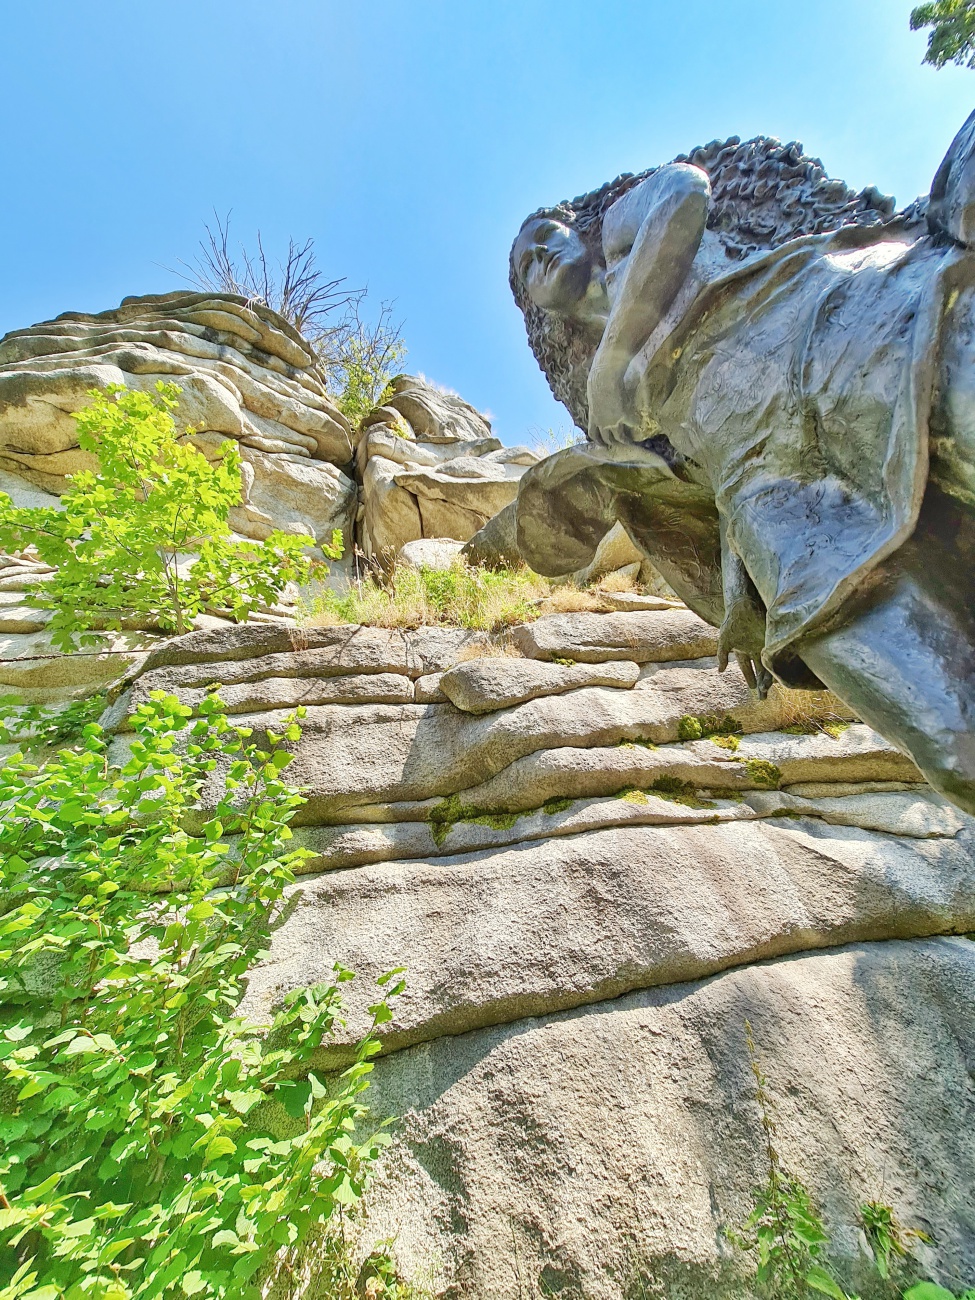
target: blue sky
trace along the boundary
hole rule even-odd
[[[905,202],[925,190],[952,136],[974,105],[975,72],[922,68],[923,36],[908,32],[909,0],[561,0],[164,0],[36,0],[31,5],[5,0],[0,45],[0,119],[4,123],[0,220],[0,333],[70,310],[102,311],[126,295],[180,287],[166,268],[191,257],[210,213],[233,210],[232,231],[248,241],[259,226],[269,250],[313,235],[322,264],[379,299],[394,298],[410,351],[407,363],[493,413],[500,437],[513,444],[548,426],[569,426],[530,356],[507,286],[507,249],[527,212],[720,137],[764,133],[802,141],[832,173],[857,186],[873,183]]]

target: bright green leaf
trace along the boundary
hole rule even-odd
[[[814,1264],[805,1275],[805,1280],[811,1288],[819,1293],[832,1297],[836,1300],[848,1300],[847,1294],[831,1276],[821,1267]]]

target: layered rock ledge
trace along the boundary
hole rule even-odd
[[[372,1105],[398,1121],[368,1229],[378,1238],[394,1235],[406,1266],[435,1264],[445,1295],[505,1300],[541,1282],[556,1294],[613,1300],[644,1294],[672,1299],[749,1296],[741,1262],[721,1234],[742,1221],[761,1171],[761,1133],[750,1081],[743,1022],[750,1020],[776,1098],[783,1159],[813,1187],[832,1225],[841,1269],[856,1279],[858,1203],[879,1198],[933,1237],[924,1265],[948,1286],[975,1275],[975,1233],[968,1194],[975,1179],[975,1091],[966,1065],[974,1051],[975,945],[961,936],[975,929],[975,823],[930,789],[910,761],[827,696],[774,690],[759,702],[736,671],[716,672],[713,631],[682,608],[547,617],[499,639],[458,629],[244,627],[195,633],[155,648],[108,715],[124,747],[132,710],[150,689],[172,690],[192,705],[214,681],[241,722],[273,730],[297,703],[308,709],[291,774],[309,792],[296,835],[314,853],[248,992],[247,1011],[259,1018],[288,990],[326,977],[337,960],[359,972],[348,999],[348,1022],[320,1063],[329,1068],[349,1060],[382,971],[406,965],[407,987],[384,1034]]]

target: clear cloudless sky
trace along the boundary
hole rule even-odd
[[[498,434],[509,444],[570,423],[537,370],[507,286],[507,249],[526,213],[719,137],[767,134],[798,141],[855,187],[873,183],[903,203],[925,191],[955,131],[975,104],[975,72],[921,67],[925,37],[908,32],[909,0],[402,0],[32,0],[0,0],[0,333],[70,310],[100,311],[131,295],[180,287],[168,268],[193,257],[206,218],[232,210],[232,234],[249,243],[258,226],[270,251],[312,235],[323,266],[379,299],[394,299],[409,347],[407,366],[449,386],[494,417]]]

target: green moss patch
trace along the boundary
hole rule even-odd
[[[647,792],[634,787],[625,787],[615,797],[636,803],[645,804],[649,802],[649,795],[696,809],[704,809],[717,807],[715,801],[701,798],[695,786],[671,776],[662,776],[653,782]]]
[[[778,789],[782,780],[781,770],[773,763],[766,760],[748,757],[745,761],[745,768],[751,781],[760,788],[767,789]]]
[[[728,715],[721,717],[717,715],[683,715],[678,722],[677,731],[678,741],[692,741],[702,739],[711,739],[743,734],[743,726],[738,720]]]
[[[498,830],[509,829],[520,819],[521,813],[502,813],[486,811],[471,805],[466,805],[461,802],[459,795],[455,794],[443,799],[431,812],[428,819],[435,844],[439,847],[443,845],[451,830],[460,821],[489,827]]]

